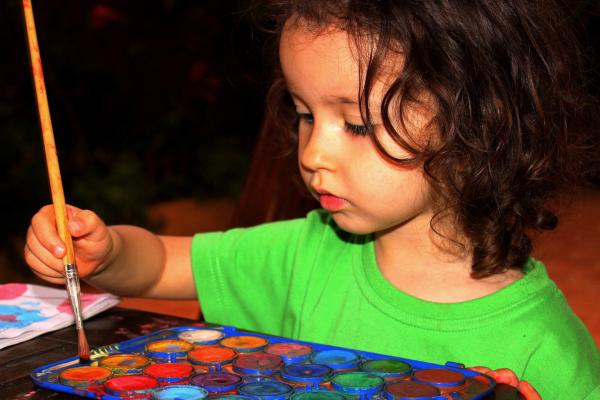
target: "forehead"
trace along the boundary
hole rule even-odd
[[[282,70],[290,91],[295,93],[304,92],[307,88],[313,95],[356,97],[359,80],[358,58],[346,32],[332,27],[317,30],[309,29],[304,23],[288,21],[285,25],[280,38],[279,56]]]
[[[348,32],[333,25],[315,29],[297,19],[285,23],[280,39],[279,54],[281,67],[289,90],[292,94],[300,94],[304,96],[319,96],[325,100],[346,103],[357,103],[360,85],[366,71],[359,68],[359,57],[360,53],[356,42]],[[401,53],[393,50],[386,50],[375,76],[375,80],[371,92],[370,104],[376,109],[379,104],[385,90],[398,75],[403,66],[403,58]],[[359,44],[364,47],[362,51],[372,51],[371,44],[366,38]]]

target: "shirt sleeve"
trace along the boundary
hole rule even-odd
[[[299,239],[306,227],[306,218],[260,225],[252,228],[242,228],[221,232],[196,234],[192,242],[192,267],[199,300],[206,321],[240,328],[274,334],[281,330],[281,325],[285,323],[287,300],[292,273],[293,259],[297,250]]]
[[[598,389],[600,382],[600,354],[591,336],[579,318],[567,309],[567,303],[562,301],[547,310],[561,317],[554,320],[552,326],[548,326],[545,330],[537,333],[541,340],[536,350],[531,354],[528,367],[523,377],[538,391],[543,399],[590,399],[599,397],[593,397],[594,393],[599,394]]]
[[[595,386],[597,387],[587,396],[586,396],[584,400],[600,400],[600,384],[599,386]]]

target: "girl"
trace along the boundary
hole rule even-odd
[[[419,1],[283,1],[274,1],[268,9],[278,42],[280,69],[269,97],[271,115],[288,130],[297,144],[299,171],[308,189],[323,207],[304,218],[188,237],[163,237],[133,226],[106,226],[93,212],[71,207],[69,227],[74,238],[80,275],[98,287],[121,295],[172,298],[199,298],[206,320],[266,333],[440,363],[451,361],[513,370],[489,373],[501,380],[508,379],[530,398],[539,398],[524,380],[529,381],[544,399],[591,399],[600,397],[600,355],[587,331],[548,276],[542,263],[529,257],[531,246],[526,230],[554,228],[557,219],[544,205],[551,192],[578,173],[573,151],[581,144],[583,99],[569,64],[577,60],[572,41],[555,5],[540,1],[505,0],[496,2],[423,0]],[[62,283],[64,246],[57,237],[52,206],[43,207],[32,219],[24,256],[35,273],[52,283]]]

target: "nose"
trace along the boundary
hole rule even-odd
[[[315,121],[310,130],[306,128],[306,132],[300,132],[299,143],[299,161],[302,168],[308,171],[312,172],[320,170],[335,170],[336,151],[339,145],[337,138],[339,138],[339,132],[337,132],[337,127],[331,124],[323,123],[319,123]]]

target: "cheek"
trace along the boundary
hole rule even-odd
[[[435,141],[438,136],[436,128],[432,122],[434,114],[427,102],[417,103],[408,104],[404,110],[402,119],[393,120],[392,123],[396,132],[388,133],[381,124],[376,132],[376,136],[378,141],[386,152],[392,157],[400,159],[407,159],[414,158],[416,154],[412,153],[400,145],[396,140],[396,134],[417,152],[423,151],[430,146],[432,141]]]
[[[364,176],[363,183],[365,190],[365,194],[370,196],[378,205],[387,209],[394,209],[398,207],[413,206],[418,208],[430,206],[431,202],[431,188],[421,168],[416,166],[408,167],[401,167],[393,166],[384,161],[380,165],[372,169],[372,173],[368,174]]]
[[[414,158],[415,155],[403,147],[398,143],[395,140],[385,129],[381,128],[377,130],[376,129],[375,134],[377,140],[387,155],[391,156],[398,159],[407,159]],[[409,135],[403,135],[403,139],[407,141],[410,146],[416,146],[411,139],[407,137]],[[401,132],[397,126],[396,131]]]
[[[388,132],[383,129],[376,131],[376,136],[377,140],[387,154],[392,157],[398,159],[408,159],[414,157],[414,155],[401,146],[392,138]]]
[[[301,125],[307,125],[305,124],[301,124],[298,128],[298,130],[296,134],[298,159],[300,160],[308,143],[310,136],[310,131],[309,127],[303,126]]]

